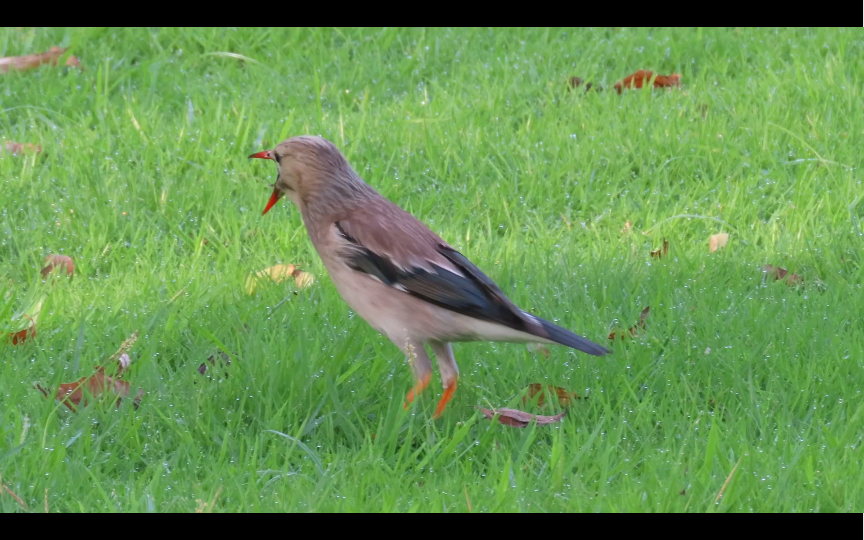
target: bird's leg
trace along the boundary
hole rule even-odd
[[[412,369],[416,383],[414,387],[408,392],[404,406],[406,409],[414,400],[429,384],[431,377],[431,361],[422,342],[406,339],[401,348],[406,353],[406,358]]]
[[[459,371],[453,353],[451,343],[447,343],[438,341],[430,341],[430,346],[435,354],[444,387],[444,392],[438,404],[434,417],[437,418],[442,414],[447,404],[452,398],[456,390]]]

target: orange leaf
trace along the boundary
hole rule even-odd
[[[104,394],[113,394],[117,396],[117,406],[119,407],[122,398],[128,396],[130,391],[130,382],[111,378],[100,371],[91,376],[82,378],[74,382],[60,384],[56,393],[56,398],[72,411],[76,412],[76,407],[81,404],[84,397],[84,386],[93,397],[100,397]],[[144,391],[139,389],[138,393],[134,401],[134,405],[137,410]],[[46,397],[49,393],[39,385],[36,386]]]
[[[645,82],[650,81],[655,72],[648,70],[638,70],[615,84],[614,87],[620,95],[623,89],[628,88],[643,88]],[[654,79],[653,88],[660,88],[676,86],[680,86],[680,74],[673,74],[668,76],[659,75]]]
[[[19,71],[23,71],[36,68],[44,64],[50,64],[56,66],[59,58],[65,53],[67,49],[52,46],[49,51],[37,54],[14,57],[8,57],[0,58],[0,73],[7,73],[11,70]],[[69,56],[65,65],[72,67],[80,67],[79,59],[73,56]]]
[[[538,353],[542,354],[544,358],[549,358],[551,354],[550,350],[545,345],[537,343],[526,343],[526,348],[529,352],[534,353]]]
[[[48,255],[46,258],[46,266],[41,271],[43,279],[56,268],[61,267],[65,267],[67,276],[72,276],[74,272],[74,261],[71,257],[63,255]]]
[[[647,316],[649,315],[650,310],[650,306],[646,306],[642,311],[640,315],[640,321],[635,325],[629,328],[627,332],[632,336],[635,337],[638,331],[645,329]],[[625,338],[627,334],[624,332],[617,332],[613,331],[609,334],[608,339],[613,340],[616,338],[616,334],[621,340]]]
[[[564,407],[570,406],[572,399],[580,399],[576,393],[570,393],[564,388],[551,385],[543,385],[539,383],[533,383],[526,387],[527,391],[525,396],[523,396],[523,404],[525,404],[539,394],[537,405],[542,407],[544,405],[547,391],[556,395],[560,405]]]
[[[803,284],[803,278],[796,274],[791,274],[785,269],[779,267],[775,267],[771,265],[763,265],[762,271],[772,276],[775,281],[780,280],[785,278],[786,283],[791,286],[799,285]]]
[[[28,339],[31,339],[35,337],[37,332],[35,322],[29,327],[16,332],[10,333],[7,338],[7,341],[13,345],[17,345],[22,343]]]
[[[116,404],[118,408],[122,399],[130,395],[130,383],[119,379],[122,374],[131,365],[131,360],[127,352],[137,340],[138,330],[122,343],[119,350],[110,358],[108,362],[118,361],[116,377],[106,375],[106,366],[97,366],[93,375],[85,377],[73,382],[60,384],[55,394],[56,399],[60,400],[64,405],[74,412],[84,399],[84,389],[96,399],[106,394],[116,396]],[[134,400],[134,406],[137,410],[144,393],[143,389],[139,389]],[[37,384],[37,389],[47,397],[52,394]]]
[[[541,416],[513,409],[504,408],[493,410],[477,407],[487,418],[492,419],[497,416],[499,423],[513,427],[518,427],[523,428],[529,425],[532,420],[536,421],[537,425],[546,425],[560,421],[566,413],[565,411],[553,416]]]
[[[46,296],[42,295],[34,300],[19,314],[14,317],[22,322],[28,321],[28,324],[22,328],[19,325],[19,330],[12,332],[6,336],[7,341],[14,345],[18,345],[29,339],[36,337],[36,325]]]
[[[35,145],[31,143],[18,143],[10,141],[5,141],[5,150],[13,155],[17,155],[22,154],[26,152],[39,153],[43,150],[41,145]]]
[[[709,247],[709,252],[712,253],[726,246],[728,242],[729,235],[726,233],[718,233],[710,236]]]
[[[668,253],[669,243],[664,237],[662,248],[650,252],[650,256],[653,258],[660,258]]]

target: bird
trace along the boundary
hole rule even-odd
[[[452,347],[452,342],[483,341],[558,343],[597,357],[608,354],[609,350],[560,326],[518,308],[486,274],[419,220],[380,194],[362,179],[335,144],[321,137],[303,135],[287,139],[273,149],[257,152],[248,157],[274,160],[278,170],[272,194],[263,211],[264,216],[284,195],[298,208],[310,239],[337,290],[352,310],[402,350],[413,372],[414,382],[404,401],[406,409],[430,383],[432,367],[426,345],[434,352],[444,390],[432,418],[441,416],[456,390],[459,373]]]

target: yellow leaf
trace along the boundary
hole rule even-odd
[[[314,276],[310,273],[302,271],[295,265],[291,264],[279,264],[257,272],[248,278],[246,282],[245,290],[249,295],[253,294],[262,281],[269,280],[277,284],[293,277],[298,288],[304,288],[314,282]]]
[[[314,282],[314,277],[311,273],[299,270],[295,270],[294,274],[295,283],[298,289],[300,288],[304,288],[310,285]]]

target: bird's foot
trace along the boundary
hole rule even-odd
[[[454,377],[454,379],[446,388],[438,404],[435,412],[433,418],[439,418],[445,409],[447,404],[452,398],[455,393],[457,385],[457,381]]]
[[[406,397],[406,401],[403,408],[407,409],[417,396],[427,387],[430,382],[431,378],[431,374],[426,374],[426,375],[417,380],[415,385],[408,393]]]

